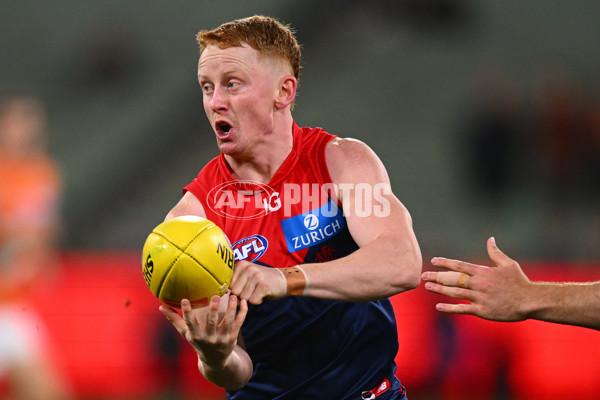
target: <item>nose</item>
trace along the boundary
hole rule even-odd
[[[212,111],[217,112],[222,111],[227,109],[227,96],[226,91],[219,87],[215,87],[209,100],[209,105]]]

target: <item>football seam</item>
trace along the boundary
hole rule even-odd
[[[160,294],[162,290],[162,287],[174,264],[180,259],[182,254],[186,254],[188,256],[192,259],[208,273],[218,284],[223,284],[223,282],[220,282],[211,271],[205,268],[203,264],[197,259],[190,254],[186,253],[186,251],[190,244],[205,230],[213,227],[209,225],[204,227],[194,236],[192,238],[184,248],[179,247],[179,246],[167,237],[161,233],[155,232],[154,233],[162,238],[176,248],[181,252],[179,256],[174,259],[173,263],[169,266],[169,270],[163,277],[157,288],[157,293]]]

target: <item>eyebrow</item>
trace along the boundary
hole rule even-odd
[[[218,74],[219,77],[223,77],[228,78],[234,77],[242,80],[245,73],[239,69],[225,69],[227,70],[220,71]],[[211,81],[213,80],[209,78],[207,74],[204,74],[200,72],[199,71],[197,75],[199,80],[206,80]]]

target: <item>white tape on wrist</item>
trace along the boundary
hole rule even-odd
[[[275,268],[280,274],[284,282],[284,284],[286,288],[286,294],[287,292],[287,280],[285,275],[283,271],[279,268]]]
[[[304,269],[299,265],[295,266],[302,272],[305,278],[305,285],[302,296],[306,296],[307,295],[309,287],[309,279]]]

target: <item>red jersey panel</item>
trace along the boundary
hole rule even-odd
[[[342,251],[331,246],[331,239],[337,236],[348,238],[345,219],[335,197],[325,159],[325,146],[336,137],[321,129],[301,128],[293,124],[293,148],[289,155],[268,184],[235,180],[229,171],[223,154],[213,159],[185,189],[195,195],[203,204],[207,217],[222,228],[232,243],[237,261],[244,260],[263,263],[278,268],[287,267],[307,262],[322,262],[343,256]]]

